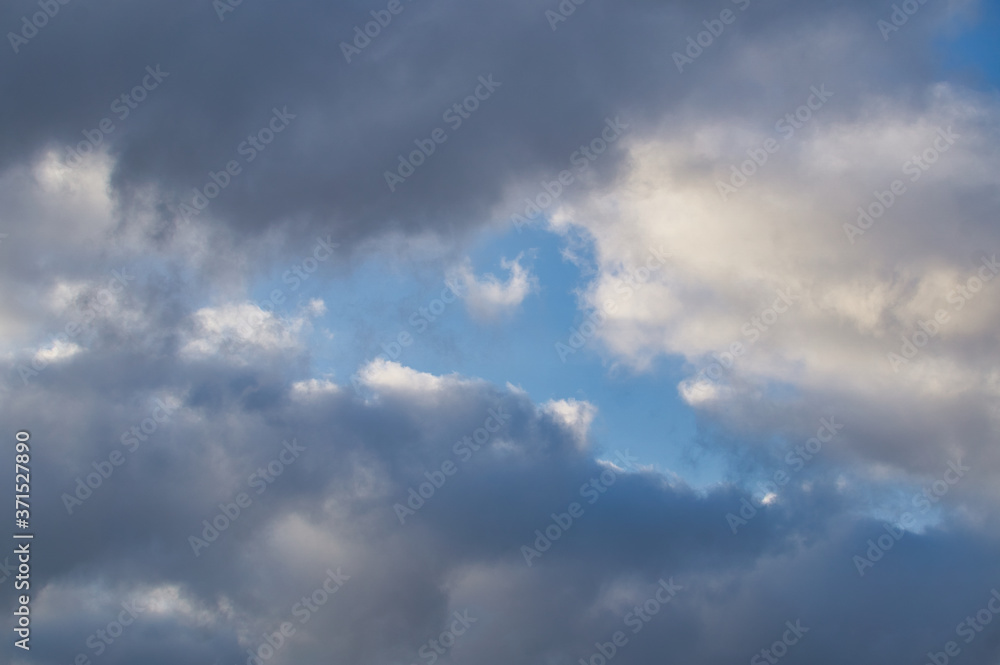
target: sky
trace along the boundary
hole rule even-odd
[[[1,476],[11,480],[11,537],[0,556],[5,661],[14,665],[121,664],[616,665],[663,663],[995,665],[1000,662],[1000,416],[999,289],[1000,5],[982,0],[812,1],[388,0],[339,2],[16,0],[0,8],[6,50],[0,61],[0,378]]]

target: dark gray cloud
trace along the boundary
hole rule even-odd
[[[12,100],[0,117],[7,130],[0,142],[0,166],[10,167],[51,148],[59,152],[86,139],[83,131],[101,140],[113,158],[113,185],[122,202],[147,193],[166,234],[176,222],[176,209],[234,160],[242,169],[194,222],[202,226],[220,221],[246,236],[288,224],[329,230],[347,244],[390,231],[458,233],[490,222],[509,187],[547,177],[565,166],[571,152],[598,132],[606,115],[627,114],[640,132],[679,106],[694,106],[704,113],[742,115],[784,107],[810,85],[826,81],[846,96],[900,88],[929,72],[923,47],[941,9],[931,6],[891,45],[872,38],[878,9],[846,3],[725,3],[710,8],[693,3],[584,3],[553,31],[545,14],[559,4],[513,3],[402,2],[402,11],[348,64],[340,46],[383,5],[296,2],[278,4],[242,3],[221,22],[209,2],[121,4],[103,2],[65,5],[34,38],[0,61],[4,96]],[[383,175],[439,128],[449,137],[411,177],[390,192]],[[727,7],[735,21],[681,74],[672,56]],[[444,117],[445,111],[474,93],[482,75],[501,83],[469,118]],[[269,125],[274,109],[285,109],[296,118],[262,152],[243,142]],[[0,25],[14,27],[34,5],[22,2],[5,8]],[[859,80],[854,71],[877,57],[880,66]],[[144,83],[156,89],[139,91],[140,103],[119,99]],[[823,41],[832,32],[857,35],[851,43]],[[147,73],[149,65],[169,74],[158,82]],[[614,171],[616,156],[599,163],[604,172]],[[108,135],[98,129],[103,117],[115,127]]]
[[[144,611],[94,662],[165,662],[169,659],[241,662],[286,620],[297,628],[272,662],[299,662],[334,657],[368,663],[421,662],[419,648],[452,626],[452,613],[467,610],[478,622],[455,642],[454,658],[484,662],[577,662],[621,629],[629,635],[621,662],[648,662],[664,654],[710,664],[745,659],[783,637],[785,621],[798,621],[810,631],[789,653],[800,662],[881,662],[889,651],[914,660],[954,638],[955,624],[986,606],[999,579],[995,541],[959,521],[902,537],[861,577],[853,558],[886,532],[878,521],[855,517],[861,489],[845,495],[833,485],[835,461],[818,460],[809,491],[793,485],[777,504],[765,508],[734,536],[725,518],[748,495],[733,485],[698,492],[652,473],[601,466],[558,419],[523,395],[479,381],[432,377],[389,365],[365,374],[374,395],[366,401],[325,384],[299,384],[294,354],[272,369],[235,367],[225,359],[168,362],[133,352],[129,342],[54,364],[26,389],[4,389],[4,422],[32,421],[37,520],[45,538],[36,542],[38,645],[34,663],[68,662],[77,653],[96,654],[87,638],[119,617],[122,603],[138,599]],[[584,513],[528,567],[522,549],[576,500]],[[394,508],[449,459],[458,469],[401,525]],[[684,588],[636,634],[626,622],[633,607],[655,596],[661,578]],[[73,493],[77,478],[96,473],[117,449],[126,459],[69,515],[62,494]],[[244,491],[250,504],[196,557],[191,541]],[[476,452],[456,453],[455,444],[484,425],[491,412],[509,421]],[[297,606],[337,570],[350,578],[316,611]],[[976,659],[994,652],[996,641],[986,633],[961,649]],[[129,431],[149,418],[161,419],[146,441],[126,443]],[[581,487],[604,473],[613,473],[604,493],[585,493]],[[252,475],[281,459],[280,474],[264,485]],[[102,372],[108,383],[83,391],[80,384]],[[943,560],[960,562],[957,572],[941,573]],[[305,451],[281,456],[293,438]],[[949,512],[960,503],[950,495],[944,504]],[[157,398],[173,412],[156,411]]]

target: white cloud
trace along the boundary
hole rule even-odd
[[[35,353],[34,358],[38,363],[42,365],[54,362],[58,362],[69,359],[81,352],[82,348],[77,344],[60,340],[56,340],[50,346],[40,349]]]
[[[466,385],[470,382],[455,375],[442,377],[418,371],[395,362],[376,357],[359,370],[358,376],[363,384],[379,392],[388,392],[419,396],[435,399],[449,387]]]
[[[577,444],[581,449],[585,448],[590,427],[597,413],[597,407],[589,402],[572,399],[564,399],[560,400],[551,400],[541,405],[541,410],[551,415],[574,435]]]
[[[512,260],[501,259],[501,267],[510,274],[505,282],[489,272],[480,278],[475,275],[468,260],[454,270],[452,278],[463,287],[466,305],[473,316],[481,320],[493,319],[510,312],[521,304],[527,296],[538,289],[537,277],[533,275],[529,269],[521,265],[523,252]]]
[[[238,364],[247,364],[255,354],[298,352],[305,348],[300,337],[309,323],[309,318],[322,314],[326,310],[322,300],[312,300],[300,315],[283,319],[251,302],[224,305],[199,309],[191,316],[192,324],[181,350],[181,356],[191,359],[198,359],[221,355]]]
[[[936,85],[926,90],[926,105],[918,110],[887,99],[872,99],[854,116],[844,119],[818,117],[787,141],[726,201],[717,188],[752,149],[774,135],[770,127],[729,125],[698,117],[676,116],[665,131],[630,139],[628,169],[616,183],[565,201],[551,220],[555,232],[592,236],[598,272],[582,295],[581,310],[604,309],[609,319],[596,331],[597,349],[641,372],[658,356],[680,356],[688,368],[677,389],[684,401],[744,435],[782,427],[806,413],[829,414],[833,404],[854,427],[841,447],[869,463],[881,463],[922,474],[953,452],[943,441],[951,434],[965,454],[992,458],[980,423],[992,422],[984,405],[996,402],[1000,339],[1000,279],[995,278],[969,297],[957,296],[960,285],[973,286],[984,259],[1000,253],[1000,229],[993,218],[1000,202],[989,178],[1000,170],[1000,103],[955,87]],[[601,306],[614,298],[622,271],[640,266],[649,248],[663,246],[673,253],[667,266],[610,311]],[[896,181],[906,189],[852,245],[844,228]],[[910,340],[942,310],[949,316],[910,358],[894,367],[888,354],[903,354],[903,336]],[[960,137],[945,151],[929,152],[949,128]],[[792,295],[794,302],[776,317],[773,312],[778,292]],[[934,163],[921,170],[912,160],[926,152]],[[735,343],[741,345],[739,357],[725,357]]]
[[[689,404],[693,406],[697,406],[712,402],[725,395],[728,389],[721,387],[717,384],[707,379],[686,379],[679,384],[678,390],[683,399]]]
[[[293,397],[302,400],[339,393],[341,389],[338,385],[326,379],[313,379],[295,382],[291,385],[291,390]]]
[[[921,360],[945,359],[960,372],[950,374],[956,388],[980,372],[980,362],[963,354],[969,339],[994,340],[998,300],[986,295],[958,313],[946,300],[952,289],[975,274],[981,256],[1000,251],[1000,235],[984,216],[987,181],[982,176],[1000,170],[990,116],[996,117],[996,104],[941,85],[934,87],[931,107],[919,115],[884,100],[873,100],[859,121],[826,124],[819,120],[785,144],[737,193],[722,201],[716,183],[727,178],[744,145],[762,143],[769,134],[680,118],[689,130],[633,141],[630,147],[632,170],[616,185],[563,206],[553,218],[554,229],[565,233],[580,226],[593,236],[599,271],[581,305],[594,309],[612,296],[620,266],[637,264],[648,246],[665,246],[674,250],[671,264],[613,313],[598,333],[610,352],[640,368],[656,354],[680,354],[699,367],[737,341],[749,348],[736,365],[740,374],[816,387],[833,385],[875,393],[900,380],[885,359],[917,325],[943,308],[954,314],[936,341],[921,352]],[[856,220],[858,206],[874,201],[873,191],[885,191],[896,178],[908,187],[886,214],[852,245],[843,226]],[[962,137],[913,183],[903,171],[904,162],[933,145],[939,129],[951,127]],[[752,342],[743,327],[768,308],[779,290],[802,298]],[[693,384],[683,391],[696,401],[710,396],[706,387]],[[697,158],[709,166],[696,177],[685,168]],[[957,234],[942,219],[963,220],[964,233]]]

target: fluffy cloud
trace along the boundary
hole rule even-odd
[[[997,401],[995,363],[997,304],[992,297],[1000,236],[989,220],[997,198],[986,174],[998,171],[995,146],[997,110],[995,100],[950,85],[928,87],[925,107],[917,110],[874,96],[851,118],[815,116],[791,135],[747,125],[678,118],[663,135],[636,138],[630,143],[631,169],[618,183],[562,205],[552,221],[558,231],[581,228],[593,238],[599,271],[584,295],[583,308],[608,311],[604,303],[621,299],[597,333],[608,351],[642,370],[658,355],[677,354],[689,361],[691,375],[678,387],[687,402],[720,415],[743,403],[732,423],[739,428],[743,411],[776,385],[790,386],[800,398],[778,409],[771,426],[805,405],[817,413],[833,403],[856,428],[855,452],[920,473],[940,466],[947,455],[959,452],[993,467],[999,461],[991,451],[995,430],[985,419]],[[673,249],[668,267],[650,273],[647,283],[624,300],[616,292],[623,267],[640,265],[652,245]],[[892,428],[881,422],[887,413],[905,414]],[[704,164],[696,176],[688,166],[696,159]],[[683,122],[689,131],[678,134],[675,124]],[[958,230],[941,220],[958,220]]]
[[[537,190],[538,180],[560,170],[581,142],[590,140],[609,112],[627,110],[644,119],[681,104],[715,105],[714,90],[726,90],[725,102],[746,101],[753,80],[766,87],[773,76],[795,91],[807,65],[823,65],[826,47],[835,39],[846,39],[848,59],[838,79],[826,81],[841,91],[840,80],[857,80],[850,66],[876,56],[896,64],[902,86],[915,76],[924,62],[922,38],[949,8],[927,6],[887,52],[874,25],[877,12],[858,2],[835,7],[785,2],[770,6],[733,3],[740,19],[682,75],[671,58],[717,14],[694,2],[668,4],[639,1],[582,7],[553,31],[544,7],[521,0],[501,6],[477,3],[473,21],[465,4],[447,0],[413,6],[391,20],[362,52],[348,63],[341,48],[381,7],[326,5],[304,0],[278,5],[242,6],[220,19],[211,4],[187,0],[167,5],[122,7],[103,1],[81,9],[67,4],[36,36],[0,65],[8,97],[23,100],[6,118],[19,129],[0,142],[0,168],[18,164],[50,150],[68,164],[77,164],[68,147],[109,159],[115,196],[125,205],[152,205],[162,239],[185,226],[178,207],[219,191],[193,219],[200,225],[225,225],[249,236],[282,227],[294,236],[309,223],[333,233],[346,247],[400,228],[412,233],[469,229],[488,221],[487,213],[521,185]],[[390,193],[383,177],[439,128],[448,137],[398,190]],[[475,92],[480,78],[492,75],[500,86],[467,118],[447,113]],[[0,16],[0,24],[19,29],[25,9],[10,5]],[[262,52],[251,35],[264,34],[284,48]],[[791,73],[783,59],[796,50],[804,66]],[[274,108],[289,119],[278,134],[271,129]],[[605,156],[596,168],[612,169],[618,158]],[[464,53],[442,67],[443,53]]]
[[[521,304],[527,296],[538,289],[538,281],[528,268],[523,267],[520,262],[523,258],[523,253],[512,260],[501,258],[501,267],[509,273],[507,280],[502,281],[490,272],[479,278],[472,271],[471,263],[467,261],[454,270],[451,277],[455,283],[465,290],[464,297],[467,306],[475,318],[489,320],[509,312]]]
[[[192,330],[187,336],[180,351],[181,357],[206,358],[221,355],[245,364],[262,353],[279,353],[302,349],[301,334],[308,323],[309,317],[321,314],[325,309],[321,300],[312,300],[300,316],[283,319],[253,303],[245,303],[203,308],[195,312],[192,317]]]
[[[293,629],[271,662],[299,662],[332,655],[365,663],[418,661],[420,648],[450,629],[456,611],[476,620],[455,642],[453,656],[490,663],[585,658],[620,629],[630,636],[622,656],[641,662],[665,651],[713,664],[748,658],[780,637],[785,621],[799,620],[810,631],[795,651],[812,662],[875,662],[890,648],[914,657],[946,640],[953,622],[983,605],[998,574],[994,545],[956,522],[948,529],[908,535],[869,576],[859,577],[852,559],[882,532],[878,523],[849,517],[860,506],[819,478],[806,490],[793,487],[734,536],[725,515],[740,508],[741,492],[729,486],[699,493],[653,472],[598,463],[581,446],[594,408],[569,399],[536,406],[525,393],[455,376],[432,376],[386,362],[363,373],[382,399],[362,400],[328,382],[291,383],[233,365],[215,365],[210,375],[198,369],[206,360],[187,356],[173,373],[142,389],[127,406],[104,392],[79,393],[71,374],[88,372],[86,365],[55,366],[50,386],[4,393],[4,419],[31,419],[37,496],[36,519],[53,530],[35,575],[35,614],[50,636],[36,647],[38,662],[62,662],[100,647],[102,662],[164,662],[175,658],[244,661],[287,622]],[[904,631],[854,643],[836,638],[849,593],[852,625],[862,632],[904,597],[907,629],[921,631],[919,645]],[[965,575],[950,588],[948,605],[921,603],[918,581],[934,578],[938,557],[962,558]],[[77,481],[91,474],[118,449],[127,460],[99,482],[69,515],[61,495],[83,493]],[[155,413],[157,395],[170,417],[131,452],[118,436]],[[456,445],[482,425],[488,414],[497,414],[504,427],[468,457],[456,454]],[[393,508],[424,482],[436,486],[405,524],[398,524]],[[583,510],[547,547],[538,539],[568,514],[574,501]],[[680,588],[661,612],[652,601],[662,581]],[[111,627],[127,606],[140,608],[122,634]],[[544,548],[542,557],[525,566],[521,546]],[[72,412],[47,408],[53,398],[74,403]],[[115,353],[105,350],[100,361],[116,368]],[[117,637],[109,643],[96,636],[98,630]],[[205,538],[206,547],[193,547],[191,538]],[[985,640],[968,651],[988,652]],[[142,372],[157,361],[139,361]]]

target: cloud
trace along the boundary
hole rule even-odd
[[[817,413],[833,401],[862,430],[851,446],[856,454],[917,472],[928,471],[956,449],[991,466],[998,462],[984,442],[994,436],[984,417],[998,398],[990,362],[998,340],[993,322],[1000,312],[988,295],[999,267],[993,258],[1000,239],[987,211],[997,198],[983,175],[998,170],[994,149],[998,111],[995,99],[954,86],[935,84],[927,87],[924,107],[916,110],[881,96],[870,98],[855,119],[818,116],[787,139],[775,130],[684,116],[660,134],[630,140],[631,170],[618,182],[562,204],[552,222],[558,231],[580,230],[592,237],[599,271],[585,291],[581,307],[595,310],[611,299],[622,300],[597,332],[607,353],[643,371],[658,356],[675,355],[687,360],[690,374],[678,387],[687,403],[706,408],[738,430],[744,409],[776,386],[787,386],[799,399],[781,401],[771,427],[805,405]],[[615,295],[622,271],[639,266],[651,245],[671,248],[669,266],[651,273],[647,283],[624,299]],[[956,412],[968,413],[960,434],[948,436],[937,426],[921,433],[909,423],[954,419]],[[892,426],[875,423],[906,408],[909,415]],[[962,233],[955,233],[942,219],[962,220]],[[695,173],[688,166],[696,159],[703,164]],[[773,139],[771,155],[762,146]]]
[[[180,352],[182,357],[195,358],[207,358],[225,352],[232,358],[238,358],[244,365],[249,359],[244,350],[250,354],[288,351],[302,348],[299,336],[307,320],[301,316],[283,322],[272,312],[265,311],[252,302],[239,304],[202,308],[193,314],[193,329],[189,339],[185,341]]]
[[[597,407],[590,403],[573,399],[563,400],[551,400],[543,404],[543,409],[554,416],[574,433],[582,449],[585,449],[590,427],[597,413]]]
[[[511,214],[505,207],[566,167],[571,153],[600,130],[607,115],[628,111],[644,124],[682,106],[717,107],[719,99],[747,101],[752,81],[783,80],[796,94],[817,80],[796,86],[813,65],[823,69],[831,43],[844,38],[847,60],[832,86],[858,79],[851,65],[877,56],[892,68],[892,75],[863,81],[869,87],[904,86],[922,71],[925,35],[947,9],[926,6],[906,30],[916,39],[898,39],[887,52],[874,26],[876,13],[865,4],[749,6],[690,70],[678,75],[672,57],[714,14],[695,1],[666,5],[635,0],[610,7],[591,3],[554,31],[543,7],[523,0],[499,6],[477,3],[470,22],[466,5],[447,0],[416,6],[395,17],[360,55],[347,62],[341,44],[357,39],[355,29],[371,21],[370,8],[297,0],[277,6],[243,7],[220,20],[212,5],[186,0],[156,7],[96,2],[83,9],[67,5],[36,37],[0,65],[8,96],[24,102],[4,115],[5,126],[18,127],[0,142],[0,169],[26,162],[51,151],[67,163],[76,163],[69,150],[93,152],[76,170],[107,159],[115,199],[125,207],[144,207],[156,220],[158,237],[165,241],[186,226],[179,207],[221,189],[192,220],[203,226],[237,229],[244,239],[282,228],[304,244],[320,226],[348,248],[400,229],[408,234],[466,232]],[[391,193],[384,176],[437,130],[447,137],[408,181]],[[448,112],[474,94],[484,76],[500,85],[467,119]],[[264,32],[284,48],[262,53],[248,36]],[[0,24],[22,26],[22,8],[3,9]],[[594,166],[606,175],[616,170],[621,155],[609,155]],[[289,121],[279,132],[270,129],[275,110]],[[791,71],[784,57],[794,50],[803,67]],[[440,67],[447,52],[465,55]],[[598,52],[614,55],[598,61],[586,54]]]
[[[877,662],[887,639],[898,652],[917,656],[946,638],[957,620],[985,603],[997,574],[994,541],[972,534],[961,518],[944,527],[905,535],[870,575],[859,578],[851,558],[882,532],[878,522],[857,518],[854,500],[819,479],[808,491],[791,487],[734,537],[724,516],[740,507],[741,491],[725,485],[699,493],[650,471],[601,464],[577,444],[594,407],[571,399],[534,405],[526,394],[466,378],[432,376],[389,362],[370,367],[365,375],[392,400],[365,402],[325,381],[288,382],[250,368],[219,364],[209,376],[190,363],[161,378],[148,394],[183,394],[175,413],[68,516],[61,495],[78,491],[76,481],[121,446],[117,434],[150,415],[144,398],[124,408],[107,392],[76,393],[70,374],[89,371],[84,366],[58,366],[52,387],[5,393],[2,411],[34,422],[33,441],[60,441],[68,431],[95,433],[74,437],[72,449],[37,445],[32,464],[39,481],[36,516],[52,526],[54,539],[35,575],[34,616],[45,618],[51,637],[39,646],[38,663],[64,662],[79,653],[95,654],[87,639],[121,614],[121,603],[137,599],[149,608],[101,654],[107,663],[178,658],[244,660],[288,621],[296,630],[277,651],[275,662],[299,662],[324,654],[365,663],[418,658],[419,647],[447,630],[454,612],[468,611],[474,622],[453,653],[485,663],[543,659],[552,653],[580,659],[635,617],[633,608],[654,595],[660,580],[672,580],[682,590],[622,652],[640,661],[667,650],[704,663],[731,662],[768,646],[787,620],[799,619],[812,631],[797,649],[812,662]],[[852,607],[852,624],[860,631],[901,602],[909,609],[881,640],[844,641],[825,632]],[[531,568],[525,565],[520,550],[575,500],[584,512]],[[449,459],[457,469],[406,524],[400,526],[391,508]],[[919,603],[914,581],[932,576],[941,557],[962,563],[945,604]],[[503,431],[467,462],[454,454],[454,444],[480,426],[490,411],[510,414]],[[210,546],[195,556],[189,538],[202,536],[210,523],[220,527]],[[349,577],[335,593],[312,595],[331,573]],[[47,408],[53,398],[76,404],[71,421]],[[277,397],[259,405],[244,399],[247,385]],[[611,469],[616,479],[601,492],[583,492]],[[293,439],[301,450],[298,461],[282,455]],[[104,367],[118,368],[111,349],[101,351]],[[969,646],[969,654],[989,651],[985,641]],[[767,589],[774,601],[763,607],[757,601]],[[310,385],[310,400],[291,399]],[[117,427],[100,426],[113,411]],[[308,613],[302,598],[317,599]],[[197,396],[215,391],[212,402]]]
[[[781,639],[790,621],[809,628],[788,654],[810,664],[918,660],[955,640],[970,663],[997,656],[992,633],[956,636],[956,625],[986,608],[998,582],[997,305],[985,277],[1000,241],[996,227],[997,99],[940,69],[940,39],[975,13],[980,3],[927,3],[886,41],[877,26],[893,9],[868,3],[599,3],[412,3],[386,21],[387,4],[227,3],[122,3],[67,3],[0,65],[6,99],[0,143],[0,272],[7,287],[0,294],[0,420],[32,432],[32,514],[40,533],[32,570],[32,615],[46,637],[33,642],[32,663],[74,663],[81,652],[103,663],[248,662],[419,663],[464,612],[475,618],[440,661],[491,663],[597,663],[612,643],[621,662],[745,663]],[[452,372],[450,353],[362,364],[353,390],[312,353],[310,335],[341,275],[373,258],[456,265],[471,315],[483,321],[511,314],[541,285],[522,253],[485,276],[455,260],[526,207],[525,198],[541,209],[534,221],[567,239],[563,255],[586,271],[579,306],[607,314],[595,332],[612,367],[673,376],[697,419],[697,446],[719,457],[719,479],[697,490],[657,459],[619,465],[628,451],[608,409],[567,369],[567,391],[527,392],[537,368],[514,364],[496,381]],[[282,318],[252,295],[308,259],[319,241],[332,259]],[[19,33],[36,11],[35,6],[0,8],[0,23]],[[347,62],[342,46],[381,18],[378,34]],[[619,113],[629,128],[613,145],[595,139]],[[401,161],[422,162],[392,192],[385,180]],[[712,39],[682,72],[674,63],[704,33]],[[343,324],[333,340],[369,339],[365,324]],[[128,626],[114,626],[133,600],[147,607]],[[664,582],[681,587],[669,604],[651,603]],[[843,426],[831,441],[819,439],[823,420]],[[15,475],[10,455],[0,457],[0,474]],[[396,505],[415,511],[401,525]],[[523,547],[542,554],[526,565]]]
[[[501,267],[509,273],[506,281],[502,281],[490,272],[479,278],[473,273],[471,263],[467,261],[453,271],[452,279],[465,290],[464,299],[469,310],[475,318],[482,320],[494,319],[510,312],[521,304],[527,296],[538,290],[538,281],[528,268],[523,267],[520,262],[523,257],[523,252],[511,260],[501,258]]]
[[[42,349],[37,352],[34,357],[38,362],[44,364],[61,361],[72,357],[81,351],[81,347],[73,343],[69,343],[61,341],[56,341],[48,348]]]
[[[379,358],[371,361],[358,372],[363,384],[376,389],[391,392],[417,395],[424,394],[432,394],[440,392],[447,386],[448,381],[441,377],[437,377],[425,372],[419,372],[395,362]]]

